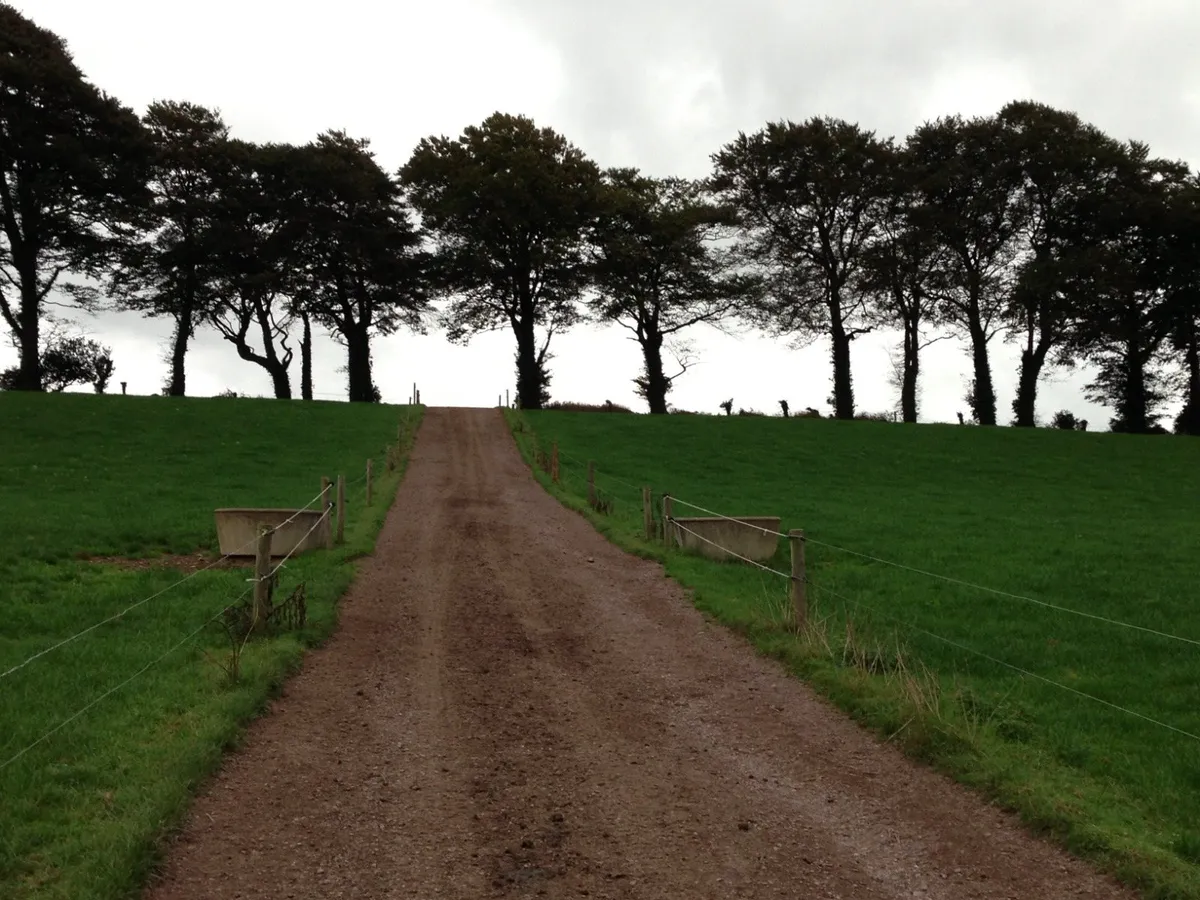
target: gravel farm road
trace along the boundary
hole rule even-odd
[[[523,464],[498,410],[428,410],[405,478],[376,547],[342,604],[340,629],[305,664],[198,798],[146,896],[151,900],[261,898],[591,898],[678,898],[1003,898],[1045,900],[1134,896],[950,781],[903,758],[721,627],[707,623],[659,565],[625,555],[543,491]]]

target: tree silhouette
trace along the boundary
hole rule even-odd
[[[1034,427],[1038,381],[1047,362],[1072,363],[1067,338],[1081,307],[1081,296],[1092,288],[1090,272],[1095,259],[1097,207],[1112,190],[1124,163],[1124,147],[1074,114],[1028,101],[1007,104],[997,116],[1011,156],[1020,163],[1021,185],[1018,194],[1024,224],[1018,238],[1023,252],[1006,312],[1012,334],[1021,342],[1021,359],[1016,397],[1013,403],[1016,426]]]
[[[1016,237],[1024,222],[1024,211],[1017,196],[1021,181],[1020,163],[1009,154],[1000,123],[994,118],[963,119],[957,115],[921,125],[906,143],[914,165],[917,199],[912,222],[945,251],[939,258],[939,317],[968,340],[973,362],[973,382],[969,395],[975,419],[982,425],[996,425],[996,399],[987,346],[1002,327],[1016,249]]]
[[[228,165],[228,128],[217,112],[188,102],[157,101],[149,106],[143,121],[153,147],[149,184],[151,197],[146,226],[139,238],[122,244],[118,266],[113,273],[110,290],[121,308],[140,311],[149,316],[170,318],[174,323],[169,354],[169,371],[165,393],[173,397],[186,395],[185,359],[189,343],[216,303],[217,230],[214,217],[222,168]]]
[[[734,221],[731,212],[706,200],[701,184],[683,179],[654,179],[628,168],[606,172],[603,210],[596,231],[592,274],[594,294],[588,305],[599,320],[614,322],[633,333],[642,351],[644,370],[636,383],[652,414],[667,414],[666,396],[678,376],[666,375],[662,355],[665,340],[701,323],[717,325],[756,297],[758,279],[735,272],[733,255],[713,245]],[[681,373],[687,369],[687,361],[681,361]]]
[[[329,131],[292,157],[302,182],[307,229],[301,245],[306,262],[296,298],[308,315],[327,328],[347,350],[348,396],[352,402],[377,402],[381,394],[372,377],[371,339],[374,334],[391,334],[403,327],[422,332],[430,298],[430,262],[396,180],[379,166],[366,140],[355,139],[339,131]]]
[[[511,328],[517,342],[517,393],[522,409],[540,409],[549,399],[548,351],[553,336],[579,321],[578,301],[587,283],[587,239],[599,209],[600,173],[595,164],[565,138],[549,128],[539,128],[527,117],[495,113],[480,125],[468,127],[459,138],[426,137],[401,171],[401,179],[424,225],[436,241],[442,287],[452,296],[442,320],[452,341],[465,342],[480,332]],[[539,346],[538,329],[545,333]]]
[[[66,301],[92,308],[98,293],[85,283],[68,281],[67,275],[98,277],[106,273],[114,252],[145,205],[145,167],[149,150],[135,114],[87,82],[60,37],[34,24],[8,4],[0,3],[0,308],[0,314],[21,354],[13,387],[22,391],[43,389],[39,328],[49,296],[58,290]]]
[[[775,333],[809,340],[825,334],[831,339],[835,412],[838,418],[854,418],[854,402],[849,349],[854,337],[871,330],[865,318],[867,295],[854,280],[863,256],[877,228],[882,204],[890,189],[887,160],[891,148],[868,131],[841,120],[824,118],[801,123],[773,122],[752,136],[743,134],[712,156],[715,169],[709,184],[719,199],[736,210],[742,227],[743,252],[766,273],[768,289],[749,318],[753,323]]]

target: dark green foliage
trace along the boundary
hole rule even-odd
[[[421,237],[411,219],[398,182],[378,165],[366,139],[355,139],[340,131],[329,131],[288,158],[302,180],[302,213],[308,227],[299,247],[307,259],[297,297],[302,309],[314,320],[326,326],[347,349],[348,398],[353,402],[379,402],[380,392],[372,377],[370,340],[374,334],[391,334],[404,327],[422,333],[432,291],[430,258],[421,246]]]
[[[907,141],[916,200],[911,216],[916,227],[941,249],[934,271],[939,283],[938,317],[968,341],[973,363],[972,411],[979,424],[996,425],[996,400],[987,345],[1003,326],[1008,276],[1017,252],[1017,236],[1027,217],[1018,194],[1023,180],[1020,162],[1009,150],[1001,124],[994,118],[965,119],[954,115],[921,125]]]
[[[744,309],[758,297],[759,279],[733,270],[737,258],[726,249],[720,249],[713,243],[729,233],[735,220],[733,211],[708,201],[699,183],[677,178],[654,179],[630,168],[605,172],[602,210],[596,230],[592,271],[593,296],[588,305],[599,321],[615,322],[632,333],[642,349],[644,372],[635,380],[638,395],[645,399],[652,414],[667,413],[667,395],[690,364],[685,350],[676,357],[682,371],[669,376],[664,368],[663,353],[665,343],[685,330],[702,323],[719,327],[725,319]]]
[[[190,341],[217,301],[216,269],[218,265],[216,239],[219,233],[214,214],[222,169],[227,163],[228,128],[217,113],[193,103],[160,101],[151,104],[143,121],[152,147],[149,181],[151,196],[141,235],[122,244],[117,264],[110,281],[110,291],[121,307],[174,320],[174,330],[167,358],[169,370],[165,391],[169,396],[183,396],[186,391],[185,357]]]
[[[1146,146],[1130,143],[1122,170],[1113,188],[1096,211],[1098,238],[1095,248],[1095,260],[1089,271],[1089,290],[1080,296],[1079,318],[1070,340],[1100,371],[1089,387],[1091,398],[1115,408],[1112,430],[1133,433],[1149,433],[1155,429],[1168,388],[1161,366],[1166,358],[1168,340],[1177,327],[1172,300],[1179,288],[1176,284],[1175,240],[1179,219],[1178,199],[1187,191],[1187,168],[1181,164],[1151,158]]]
[[[1067,410],[1060,410],[1053,415],[1052,422],[1052,427],[1062,430],[1075,430],[1078,426],[1078,421],[1073,413]]]
[[[902,336],[902,353],[893,378],[899,389],[903,421],[917,422],[919,408],[920,353],[927,346],[941,338],[928,336],[927,330],[939,322],[938,298],[945,292],[945,251],[934,234],[920,227],[917,211],[919,198],[916,192],[917,171],[912,154],[906,149],[895,149],[888,160],[889,193],[880,207],[877,233],[864,252],[857,280],[858,287],[870,296],[869,318],[881,327],[898,327]]]
[[[287,145],[255,145],[240,141],[227,141],[222,150],[224,161],[220,169],[214,215],[215,237],[213,247],[214,276],[220,298],[210,308],[207,319],[236,350],[240,358],[263,368],[271,378],[276,399],[291,399],[292,391],[289,370],[294,354],[288,339],[296,317],[296,296],[301,290],[306,255],[302,252],[308,219],[298,149]]]
[[[598,412],[621,413],[632,413],[632,410],[625,406],[607,401],[602,405],[565,401],[554,401],[546,404],[545,409],[550,410],[577,412]]]
[[[1014,410],[1016,426],[1034,427],[1038,379],[1047,365],[1073,363],[1069,337],[1093,285],[1091,274],[1098,255],[1100,204],[1114,190],[1127,163],[1127,148],[1071,113],[1028,101],[1007,104],[997,116],[1009,154],[1019,162],[1021,181],[1018,196],[1024,223],[1019,239],[1024,250],[1006,312],[1010,330],[1021,342],[1021,359]]]
[[[41,353],[40,364],[43,390],[59,393],[75,384],[91,384],[96,393],[104,393],[113,372],[111,349],[83,336],[66,336],[54,333],[47,341]],[[20,367],[13,367],[0,373],[0,390],[19,390]]]
[[[761,301],[748,310],[748,320],[777,334],[798,336],[803,341],[827,335],[831,342],[836,416],[853,418],[854,402],[849,351],[853,338],[870,330],[866,315],[868,294],[853,278],[879,225],[883,204],[892,188],[890,164],[892,145],[854,124],[830,118],[814,118],[803,123],[773,122],[753,135],[742,134],[715,154],[710,187],[719,199],[735,211],[742,231],[742,254],[765,274],[768,288]]]
[[[22,355],[14,388],[35,391],[43,389],[40,352],[42,316],[51,297],[85,306],[95,304],[95,291],[69,277],[104,275],[113,255],[144,208],[148,146],[136,115],[86,81],[60,37],[35,25],[7,3],[0,3],[0,283],[0,315]]]
[[[459,138],[426,137],[400,172],[411,201],[436,243],[441,284],[452,296],[442,320],[451,340],[464,341],[481,332],[511,328],[517,341],[517,398],[522,409],[540,409],[549,399],[549,347],[552,336],[579,321],[577,302],[588,283],[587,239],[599,213],[600,173],[596,165],[561,135],[524,117],[495,113],[478,126],[468,127]],[[539,345],[538,329],[545,333]]]

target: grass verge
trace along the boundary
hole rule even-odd
[[[336,602],[354,578],[357,558],[370,552],[401,478],[421,409],[336,403],[0,394],[0,510],[0,585],[0,895],[9,900],[106,900],[136,894],[156,859],[162,838],[181,820],[190,798],[310,647],[328,637],[336,623]],[[302,507],[318,493],[321,475],[347,475],[346,542],[334,549],[293,557],[281,572],[276,597],[304,584],[309,618],[305,628],[247,642],[236,684],[225,675],[231,644],[214,617],[247,591],[248,568],[211,568],[188,578],[169,567],[88,562],[85,557],[152,558],[161,554],[216,553],[213,509],[225,506]],[[396,442],[399,422],[407,424],[399,468],[388,470],[386,448]],[[128,612],[11,672],[19,663],[124,610]],[[365,466],[371,457],[375,474],[372,506],[365,505]]]
[[[755,418],[607,416],[562,412],[508,413],[521,452],[531,464],[555,442],[560,450],[562,482],[556,486],[533,464],[541,484],[622,548],[659,561],[692,592],[700,610],[739,632],[882,736],[1014,811],[1028,824],[1154,898],[1200,898],[1200,743],[1163,725],[1200,736],[1200,646],[1077,614],[1086,613],[1194,640],[1194,548],[1200,541],[1193,500],[1200,488],[1199,445],[1190,440],[1062,432]],[[728,515],[780,515],[786,529],[806,528],[812,627],[797,635],[786,599],[787,581],[743,564],[719,564],[670,550],[643,538],[640,487],[643,483],[677,498],[676,515],[701,514],[678,505],[679,498]],[[586,463],[596,459],[602,514],[587,504]],[[783,541],[773,568],[788,571]],[[911,567],[891,567],[847,550]]]

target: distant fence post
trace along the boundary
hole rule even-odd
[[[554,483],[559,483],[559,454],[557,440],[552,444],[551,467],[551,476]]]
[[[801,632],[806,628],[807,614],[806,571],[805,552],[805,538],[803,530],[790,530],[788,535],[791,552],[791,579],[790,592],[796,630]]]
[[[595,465],[594,461],[589,460],[588,465],[588,493],[589,505],[594,508],[597,504],[597,498],[595,482]]]
[[[346,508],[345,483],[345,476],[339,474],[337,481],[337,535],[336,542],[340,544],[344,543],[345,518]]]
[[[366,486],[366,505],[369,506],[372,504],[372,490],[373,468],[373,460],[369,457],[366,462],[366,474],[365,478]]]
[[[652,492],[650,486],[643,486],[642,491],[644,528],[645,538],[648,540],[652,540],[654,536],[653,509],[652,508]]]
[[[256,551],[255,578],[253,594],[253,606],[251,630],[257,630],[264,625],[270,613],[271,550],[273,531],[267,524],[260,523],[258,527],[258,537]]]
[[[322,487],[321,498],[321,509],[322,517],[325,523],[323,529],[325,536],[326,548],[330,550],[333,546],[333,534],[331,518],[332,513],[331,494],[331,480],[326,476],[322,476],[321,483]]]
[[[672,517],[673,509],[672,500],[669,494],[663,496],[663,530],[664,546],[669,548],[671,540],[669,525]]]

